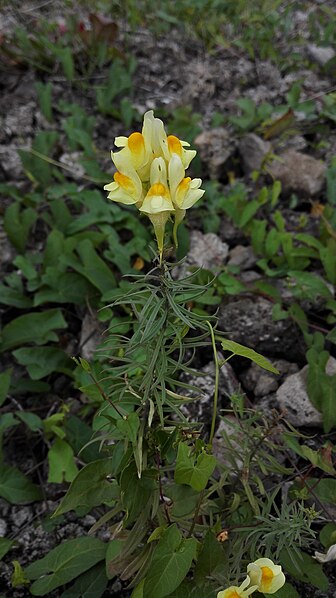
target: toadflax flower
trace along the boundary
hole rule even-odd
[[[275,565],[269,558],[261,558],[252,563],[247,566],[247,572],[252,584],[256,585],[259,592],[270,594],[277,592],[285,583],[285,576],[280,565]]]
[[[200,189],[202,181],[198,178],[192,179],[186,175],[185,170],[196,155],[196,151],[189,149],[189,144],[173,135],[167,136],[163,122],[159,119],[154,117],[153,111],[148,111],[144,116],[142,132],[134,132],[128,137],[122,136],[115,138],[115,144],[121,151],[110,153],[117,170],[113,181],[104,187],[108,194],[109,199],[127,205],[135,205],[141,212],[149,217],[153,225],[161,260],[163,251],[165,227],[168,220],[174,218],[173,240],[177,246],[177,227],[183,219],[187,210],[195,204],[204,194],[204,190]]]
[[[247,598],[251,594],[257,589],[257,585],[250,586],[251,581],[249,576],[247,576],[240,586],[231,586],[226,589],[221,591],[217,594],[217,598]]]

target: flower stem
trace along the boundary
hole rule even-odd
[[[209,444],[212,445],[215,430],[217,411],[218,402],[219,382],[219,365],[218,356],[216,348],[215,337],[213,328],[210,322],[207,321],[210,331],[213,350],[214,355],[215,371],[215,379],[214,398],[212,419],[210,435]]]

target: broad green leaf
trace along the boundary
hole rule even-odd
[[[103,453],[99,451],[99,443],[97,442],[88,444],[88,446],[84,446],[92,440],[93,433],[92,428],[82,420],[75,416],[66,417],[65,425],[66,437],[68,442],[74,450],[74,453],[87,463],[103,458]]]
[[[51,387],[48,383],[41,381],[35,381],[28,378],[23,377],[18,379],[13,379],[12,385],[13,387],[13,393],[16,397],[16,395],[24,395],[28,392],[33,394],[38,393],[46,393],[50,391]]]
[[[64,255],[64,262],[66,263],[83,276],[102,293],[106,292],[112,289],[116,286],[116,280],[114,275],[110,269],[103,260],[99,257],[92,244],[88,239],[87,239],[80,242],[76,248],[80,258],[80,260],[73,256]]]
[[[320,254],[321,260],[323,265],[328,279],[331,284],[336,285],[336,240],[331,238],[328,242],[327,246],[320,249]]]
[[[336,327],[334,327],[328,334],[326,337],[326,339],[330,341],[334,344],[336,344]]]
[[[105,567],[103,563],[99,563],[78,577],[74,584],[64,592],[62,594],[61,598],[99,598],[104,594],[108,581],[105,572]]]
[[[327,473],[332,475],[336,475],[336,471],[332,464],[330,457],[328,459],[328,451],[323,447],[317,451],[314,450],[304,444],[300,445],[296,438],[288,434],[284,433],[282,437],[288,447],[292,450],[297,454],[310,461],[313,466],[319,468]]]
[[[0,407],[4,403],[7,397],[10,385],[12,371],[11,367],[0,374]]]
[[[114,539],[109,542],[107,546],[106,557],[105,573],[108,579],[115,577],[115,571],[112,565],[112,571],[109,570],[111,569],[110,564],[113,563],[120,553],[124,544],[124,540]]]
[[[34,297],[34,306],[36,307],[45,303],[71,303],[83,305],[86,299],[89,299],[92,295],[96,293],[91,284],[81,275],[75,272],[68,272],[60,273],[58,267],[47,267],[46,274],[42,275],[42,285]]]
[[[284,586],[276,592],[273,595],[274,598],[301,598],[296,590],[290,583],[286,582]]]
[[[55,483],[72,482],[78,473],[78,469],[75,463],[73,450],[67,442],[60,438],[57,438],[49,450],[48,455],[49,470],[48,481],[50,483]]]
[[[61,47],[57,47],[57,55],[60,60],[65,75],[68,80],[71,81],[73,80],[75,72],[74,62],[71,47],[59,48]]]
[[[10,540],[6,538],[2,537],[0,539],[0,560],[5,556],[15,542],[15,540]]]
[[[50,122],[53,120],[52,107],[52,84],[49,82],[45,84],[39,81],[35,84],[35,88],[37,93],[41,111],[45,118]]]
[[[145,578],[143,594],[146,598],[162,598],[167,596],[177,588],[186,576],[191,566],[193,560],[196,556],[197,542],[194,538],[184,539],[174,523],[164,533],[153,553],[150,569]]]
[[[49,341],[55,342],[59,340],[54,330],[66,328],[67,324],[60,309],[52,309],[39,313],[31,313],[20,316],[9,323],[3,328],[2,335],[2,341],[0,345],[0,351],[5,351],[30,342],[41,345]]]
[[[312,272],[298,271],[288,271],[288,276],[294,279],[296,285],[291,287],[291,290],[294,296],[298,296],[301,298],[306,298],[310,299],[313,297],[320,296],[328,299],[332,299],[332,293],[325,283],[322,278]]]
[[[18,150],[23,166],[27,174],[30,179],[39,183],[45,188],[51,183],[52,177],[52,168],[48,160],[48,156],[50,156],[59,136],[56,131],[40,131],[32,142],[32,151]]]
[[[279,374],[279,371],[264,357],[260,354],[253,350],[236,342],[226,339],[225,340],[221,339],[222,348],[229,351],[235,355],[238,355],[249,359],[264,369],[276,374]]]
[[[5,284],[0,283],[0,303],[14,307],[25,309],[32,307],[33,303],[32,299],[24,295],[24,293],[21,280],[21,288],[14,288],[8,285],[8,277],[5,278]]]
[[[23,347],[12,352],[14,356],[21,365],[25,365],[30,376],[34,380],[40,379],[55,371],[70,373],[70,370],[72,363],[68,355],[67,355],[61,350],[55,347]]]
[[[205,488],[210,477],[216,465],[216,459],[213,455],[209,455],[205,453],[200,454],[195,461],[194,457],[190,455],[191,451],[190,447],[181,441],[178,448],[178,452],[174,477],[176,484],[188,484],[195,490],[199,492]]]
[[[322,565],[319,563],[309,555],[300,550],[297,556],[297,549],[294,556],[293,552],[283,548],[280,555],[280,562],[285,572],[291,575],[295,578],[306,583],[309,583],[323,591],[327,591],[329,584],[328,579],[323,571]]]
[[[121,433],[133,443],[136,443],[137,439],[137,434],[140,424],[140,420],[138,414],[135,412],[133,412],[126,416],[121,419],[117,420],[117,427]]]
[[[172,503],[169,509],[173,516],[174,517],[184,517],[188,515],[193,512],[196,506],[199,499],[199,492],[187,485],[181,484],[173,484],[165,487],[165,495],[171,499]]]
[[[323,387],[323,380],[325,377],[325,371],[328,360],[330,356],[328,352],[320,349],[313,347],[307,351],[306,356],[309,365],[307,377],[307,388],[309,397],[314,406],[321,412],[323,408],[323,400],[321,390]]]
[[[219,584],[212,585],[209,583],[199,585],[192,581],[184,580],[178,587],[175,591],[169,594],[169,598],[216,598],[217,594],[216,585]]]
[[[131,595],[131,598],[144,598],[144,593],[143,595],[145,580],[144,578],[134,589]]]
[[[155,469],[151,470],[146,470],[142,472],[141,478],[139,478],[136,466],[134,462],[131,462],[129,466],[124,469],[121,475],[120,484],[122,503],[127,513],[127,522],[131,523],[137,519],[137,518],[143,510],[150,507],[151,499],[154,500],[154,493],[158,491],[157,472]]]
[[[25,504],[39,500],[42,498],[42,493],[39,487],[35,485],[15,467],[11,467],[1,463],[0,472],[0,496],[12,504]]]
[[[43,423],[40,417],[33,413],[24,411],[16,411],[15,414],[31,431],[35,432],[43,429]]]
[[[19,425],[19,421],[14,417],[13,413],[9,412],[10,413],[4,413],[0,418],[0,462],[1,462],[3,458],[2,453],[3,449],[2,448],[2,443],[4,432],[11,427]]]
[[[83,537],[66,541],[61,544],[52,550],[43,558],[33,563],[26,568],[25,572],[29,579],[35,580],[30,589],[32,596],[44,596],[51,592],[56,588],[65,584],[71,581],[104,559],[106,551],[106,545],[95,537]]]
[[[90,508],[103,503],[108,503],[118,495],[118,488],[115,482],[106,478],[111,474],[111,458],[99,460],[88,464],[81,470],[73,481],[70,487],[53,516],[54,517],[58,516],[72,510],[82,507]]]
[[[218,541],[213,533],[209,529],[202,543],[202,547],[198,557],[194,575],[195,579],[200,582],[211,576],[211,574],[215,571],[216,567],[223,563],[225,557],[222,546]]]
[[[336,544],[336,523],[331,522],[329,523],[328,523],[321,529],[319,537],[322,544],[326,549],[335,544]]]
[[[226,293],[234,295],[239,293],[245,290],[246,286],[231,274],[224,272],[219,275],[217,279],[220,284],[224,287]]]
[[[321,391],[322,391],[322,409],[324,428],[325,433],[329,433],[331,429],[336,427],[336,411],[335,407],[336,401],[336,375],[330,376],[327,374],[323,375]]]
[[[315,494],[322,502],[327,503],[336,504],[336,479],[328,478],[323,478],[319,480],[315,478],[309,478],[307,481],[309,487],[313,488]]]
[[[6,210],[4,218],[4,228],[10,241],[21,254],[24,251],[30,229],[37,219],[37,212],[32,208],[22,208],[19,202],[13,202]]]

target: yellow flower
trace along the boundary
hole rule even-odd
[[[285,576],[280,565],[275,565],[269,558],[259,558],[254,563],[250,563],[247,568],[247,572],[251,580],[251,584],[256,584],[258,591],[267,594],[272,594],[278,591],[285,583]]]
[[[251,581],[248,575],[240,586],[231,586],[226,589],[221,591],[217,594],[217,598],[247,598],[251,594],[257,589],[256,585],[249,587]]]
[[[129,165],[136,169],[140,169],[148,160],[148,152],[146,151],[145,142],[144,138],[142,134],[138,132],[134,132],[128,137],[119,137],[115,138],[115,145],[118,147],[123,147],[124,149],[116,154],[112,154],[112,161],[115,155],[122,155]]]
[[[200,189],[200,185],[202,184],[202,180],[198,178],[192,179],[189,177],[185,177],[185,172],[181,158],[176,154],[175,152],[169,162],[169,182],[172,200],[175,208],[175,217],[173,233],[175,245],[177,246],[177,228],[185,216],[186,210],[193,206],[203,195],[205,191]]]
[[[186,170],[189,166],[191,161],[196,155],[196,150],[186,150],[185,147],[190,147],[190,144],[177,138],[177,137],[173,135],[169,135],[167,138],[168,145],[169,157],[171,157],[175,154],[181,159],[183,166]]]
[[[128,205],[135,204],[141,212],[147,215],[153,223],[161,258],[162,259],[165,226],[171,214],[175,215],[173,235],[177,246],[177,241],[176,237],[177,227],[184,217],[187,209],[193,206],[204,193],[200,188],[202,179],[195,179],[185,176],[185,170],[196,155],[196,151],[188,149],[189,144],[173,135],[167,136],[163,123],[160,119],[156,118],[152,110],[145,113],[143,123],[142,132],[134,132],[128,137],[122,136],[115,138],[115,145],[121,149],[117,152],[111,152],[112,159],[117,169],[113,182],[103,188],[109,192],[108,198],[114,201]]]
[[[104,186],[104,190],[109,190],[108,199],[127,205],[138,204],[143,198],[143,189],[141,181],[136,171],[130,168],[125,168],[124,173],[117,171],[114,175],[114,181]]]
[[[150,179],[150,187],[140,209],[140,211],[148,215],[153,225],[157,240],[160,256],[162,259],[165,226],[170,215],[175,210],[171,198],[167,181],[167,171],[164,159],[160,157],[154,159],[151,166]]]

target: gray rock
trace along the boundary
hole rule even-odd
[[[263,278],[262,274],[253,270],[248,270],[241,272],[240,277],[241,282],[244,283],[248,284],[254,282]]]
[[[322,416],[311,403],[308,397],[306,387],[307,365],[301,371],[288,377],[287,379],[278,390],[276,394],[276,398],[279,410],[284,412],[286,419],[295,426],[320,426],[322,423]]]
[[[272,148],[271,144],[269,142],[265,141],[253,133],[245,135],[239,144],[239,151],[242,158],[245,172],[249,173],[256,170],[257,171],[261,169],[264,160],[266,155],[271,152]]]
[[[235,146],[227,129],[223,127],[217,127],[208,131],[204,131],[196,137],[194,143],[199,152],[201,159],[207,166],[211,178],[218,179],[223,175],[225,163],[233,152]]]
[[[201,376],[183,375],[182,381],[196,387],[196,390],[192,390],[181,388],[179,392],[183,395],[189,397],[196,397],[195,401],[186,404],[181,407],[182,413],[187,417],[189,421],[200,422],[207,426],[211,424],[213,409],[213,404],[215,384],[215,367],[213,361],[200,369]],[[218,408],[220,408],[223,399],[239,391],[240,387],[239,383],[230,364],[226,363],[220,368]],[[223,357],[218,354],[219,360]]]
[[[248,270],[256,264],[257,260],[255,255],[251,246],[247,246],[237,245],[230,251],[229,256],[228,265],[239,266],[241,270]]]
[[[275,392],[265,396],[260,397],[256,397],[253,405],[256,410],[262,413],[263,417],[270,419],[274,419],[274,411],[278,412],[279,410],[278,404],[276,400],[276,396]]]
[[[83,177],[85,174],[85,170],[83,166],[79,162],[83,156],[82,152],[76,151],[77,152],[66,153],[62,154],[59,161],[67,167],[69,176],[72,176],[73,179],[83,181]]]
[[[189,266],[195,266],[209,270],[214,273],[219,270],[224,263],[228,255],[229,248],[227,244],[220,239],[216,234],[212,233],[203,234],[202,232],[195,230],[190,233],[190,248],[185,261],[180,268],[174,268],[174,276],[179,277],[184,276]]]
[[[321,426],[323,420],[322,415],[312,404],[309,399],[307,391],[307,382],[308,364],[300,371],[288,377],[278,390],[276,394],[276,398],[279,409],[285,411],[287,419],[295,426]],[[336,359],[330,357],[327,364],[326,371],[327,375],[334,375],[336,372]]]
[[[264,397],[276,391],[284,379],[286,375],[292,374],[298,372],[298,365],[281,359],[275,360],[274,359],[270,361],[279,370],[279,375],[267,371],[262,369],[255,363],[251,363],[249,368],[240,374],[239,378],[246,389],[251,392],[252,391],[256,397]]]
[[[331,47],[324,47],[318,46],[314,44],[307,44],[307,52],[309,57],[323,67],[329,60],[333,59],[336,55],[335,50]]]
[[[325,172],[326,168],[324,163],[308,155],[289,149],[283,153],[267,167],[270,173],[275,179],[280,180],[284,192],[296,192],[310,196],[318,194],[322,189],[325,179]]]
[[[1,517],[0,522],[0,538],[6,536],[7,528],[7,522],[3,519]]]
[[[2,223],[0,223],[0,265],[4,266],[7,264],[11,264],[14,258],[15,258],[16,252],[14,248],[8,239],[6,232],[4,231]]]
[[[290,319],[273,321],[272,316],[273,303],[261,297],[246,297],[242,298],[228,297],[221,306],[219,312],[219,328],[225,332],[229,339],[250,347],[266,356],[275,357],[285,357],[290,361],[295,361],[299,358],[304,358],[305,350],[305,345],[300,331]]]
[[[30,135],[33,133],[33,121],[34,115],[36,108],[36,103],[31,101],[26,104],[19,106],[15,106],[14,110],[10,110],[7,114],[4,121],[4,127],[5,131],[8,136],[21,136],[19,137]]]
[[[21,506],[13,509],[12,516],[12,520],[15,526],[19,527],[20,528],[21,527],[30,520],[33,516],[33,511],[31,507],[29,506]]]
[[[85,314],[82,325],[80,336],[80,352],[82,357],[87,360],[90,361],[93,357],[98,345],[103,341],[102,335],[106,327],[101,324],[94,315],[89,312]]]
[[[280,86],[281,78],[281,74],[279,70],[276,65],[271,62],[267,61],[261,61],[256,63],[256,67],[258,71],[258,78],[261,83],[266,85],[272,88],[277,88]]]
[[[0,178],[1,176],[1,169],[6,177],[16,180],[21,178],[23,175],[23,171],[22,167],[21,160],[17,151],[17,147],[13,145],[0,145]],[[26,147],[20,149],[30,149]]]
[[[244,434],[239,426],[238,420],[235,417],[227,416],[221,419],[215,434],[212,447],[214,455],[220,464],[229,470],[231,474],[231,477],[235,477],[243,465],[243,461],[240,457],[241,452],[240,445],[244,438]]]

